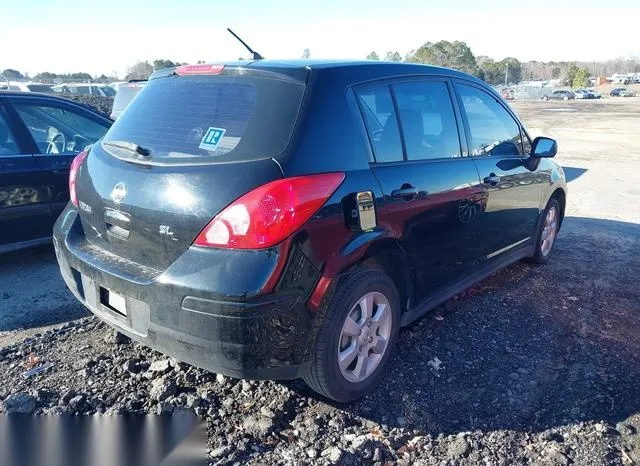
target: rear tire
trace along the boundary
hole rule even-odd
[[[536,241],[534,254],[530,259],[532,263],[542,264],[548,261],[556,241],[562,219],[562,214],[559,202],[554,196],[548,202],[546,208],[541,214]]]
[[[360,269],[342,277],[329,304],[325,322],[319,333],[312,355],[312,365],[304,380],[313,390],[326,397],[341,402],[349,402],[362,397],[376,386],[387,370],[395,348],[400,324],[400,303],[398,293],[391,279],[382,271],[375,269]],[[369,308],[369,317],[367,321],[365,308]],[[381,338],[383,334],[388,338]]]

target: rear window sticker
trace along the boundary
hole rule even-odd
[[[224,135],[227,129],[213,127],[209,127],[202,139],[198,147],[205,150],[212,151],[216,150],[220,141]]]

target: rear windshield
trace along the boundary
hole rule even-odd
[[[117,157],[141,159],[129,148],[138,146],[147,155],[143,161],[205,163],[257,159],[275,156],[285,149],[290,139],[304,93],[304,85],[283,79],[249,76],[221,76],[175,76],[155,79],[149,82],[118,118],[103,140],[103,148]]]

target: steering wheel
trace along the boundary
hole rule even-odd
[[[63,133],[59,132],[54,135],[48,142],[46,153],[49,154],[59,154],[65,151],[67,144],[66,138]]]

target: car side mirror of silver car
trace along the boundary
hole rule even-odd
[[[531,156],[538,158],[551,158],[555,156],[557,152],[557,144],[555,140],[550,138],[544,137],[536,137],[532,143]]]

